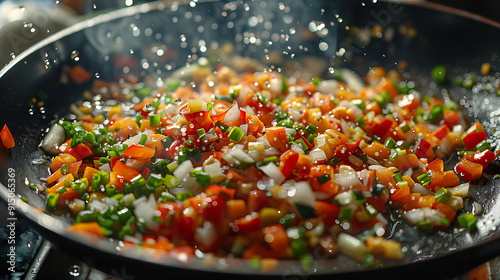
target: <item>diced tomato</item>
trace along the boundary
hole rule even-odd
[[[459,176],[468,181],[472,181],[481,177],[482,175],[483,170],[483,166],[481,164],[475,163],[464,158],[455,166],[455,170]]]
[[[96,222],[89,222],[87,223],[77,223],[70,226],[67,229],[68,232],[79,233],[84,233],[82,232],[93,234],[101,237],[105,237],[102,229],[98,223]]]
[[[280,158],[280,162],[279,167],[284,176],[286,177],[290,176],[297,165],[297,164],[299,157],[299,153],[296,152],[291,149],[281,155]]]
[[[175,225],[178,234],[182,237],[189,240],[192,239],[195,231],[195,223],[194,218],[190,216],[183,215],[178,218],[178,219]]]
[[[8,127],[7,128],[7,124],[4,124],[4,125],[1,131],[0,130],[0,135],[3,146],[7,149],[9,149],[15,146],[15,142],[13,137]]]

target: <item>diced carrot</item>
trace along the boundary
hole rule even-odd
[[[272,251],[279,257],[285,255],[289,246],[289,242],[285,227],[280,224],[264,227],[262,231],[265,241]]]
[[[226,202],[226,215],[229,219],[230,220],[235,220],[239,218],[243,217],[248,214],[248,212],[245,200],[241,199],[236,199],[234,200],[230,200]]]
[[[68,76],[71,80],[77,84],[81,84],[89,80],[90,80],[91,76],[92,76],[90,72],[89,72],[79,65],[77,65],[67,71]]]
[[[260,258],[262,259],[267,258],[274,258],[276,257],[274,253],[268,248],[262,244],[258,241],[254,241],[250,247],[244,252],[242,257],[245,259]]]
[[[378,160],[388,159],[391,153],[390,149],[388,148],[383,144],[377,141],[372,141],[374,142],[362,149],[364,153],[365,153],[372,158]]]
[[[59,169],[57,170],[48,177],[46,181],[48,185],[50,185],[57,181],[62,175],[61,170]]]
[[[88,166],[87,166],[84,171],[83,178],[86,178],[90,184],[92,183],[92,179],[93,175],[97,174],[99,170],[95,168]]]
[[[90,233],[99,236],[104,237],[104,234],[102,229],[98,223],[96,222],[89,222],[87,223],[78,223],[74,224],[67,228],[67,231],[70,232],[77,233],[81,232]]]
[[[285,131],[285,127],[269,127],[271,128],[266,128],[266,133],[265,135],[267,140],[271,146],[275,148],[282,153],[283,153],[290,149],[289,140],[288,142],[288,137]]]
[[[9,149],[15,146],[15,142],[13,137],[12,134],[7,126],[7,124],[4,124],[4,125],[1,131],[0,130],[0,135],[2,142],[3,146],[7,149]]]
[[[114,185],[116,189],[123,192],[124,190],[125,179],[123,178],[124,177],[119,175],[115,172],[110,172],[109,180],[109,184],[112,185]]]

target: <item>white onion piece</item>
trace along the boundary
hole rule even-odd
[[[338,91],[338,81],[333,79],[329,79],[331,80],[324,80],[319,83],[318,87],[318,91],[322,93],[322,94],[331,95],[336,95],[336,94]]]
[[[280,184],[285,180],[285,176],[283,174],[279,169],[274,163],[269,163],[269,164],[257,167],[261,170],[261,171],[272,179],[274,180],[275,184]]]
[[[415,183],[411,190],[412,193],[419,193],[423,195],[434,195],[434,192],[424,187],[420,184],[419,183]]]
[[[338,70],[339,72],[340,70],[341,79],[355,91],[359,91],[365,88],[365,85],[362,78],[356,73],[352,70],[343,68]]]
[[[104,171],[110,173],[112,171],[110,166],[109,163],[106,163],[104,164],[98,167],[100,168],[97,168],[101,171]]]
[[[281,94],[282,92],[282,80],[277,78],[272,78],[270,81],[270,85],[269,90],[273,93]]]
[[[239,126],[241,127],[239,128],[245,133],[242,135],[247,136],[248,132],[248,124],[243,124]]]
[[[221,167],[220,166],[220,162],[215,162],[204,166],[204,171],[207,172],[210,177],[211,181],[211,182],[215,182],[223,180],[225,177]]]
[[[176,108],[176,106],[172,104],[168,104],[166,107],[159,111],[159,113],[163,112],[166,116],[168,116],[175,112]]]
[[[255,116],[256,114],[253,108],[248,105],[244,108],[247,113]]]
[[[308,154],[313,160],[313,162],[317,162],[325,160],[327,160],[327,157],[325,153],[322,149],[316,148],[315,148],[308,153]]]
[[[65,132],[63,127],[57,124],[53,124],[50,128],[48,132],[43,139],[40,145],[41,148],[46,152],[52,155],[56,155],[60,153],[59,149],[57,148],[64,142],[65,138]]]
[[[350,188],[354,186],[361,185],[361,182],[358,177],[357,172],[353,171],[350,171],[346,172],[342,172],[334,175],[333,181],[343,188]]]
[[[238,119],[240,115],[240,112],[239,107],[237,103],[233,104],[226,113],[224,117],[224,118],[223,122],[226,123],[234,121]]]
[[[209,221],[205,221],[202,226],[203,227],[197,227],[194,234],[194,239],[203,246],[205,247],[209,247],[213,245],[217,240],[218,236],[217,232],[213,223]]]
[[[281,153],[275,148],[273,147],[270,148],[266,149],[265,150],[263,153],[264,156],[267,157],[277,155]]]
[[[303,116],[304,114],[302,112],[291,109],[290,108],[287,112],[291,118],[294,122],[298,122]]]
[[[262,142],[264,144],[264,148],[271,148],[271,146],[268,141],[266,137],[264,136],[259,136],[261,137],[257,138],[256,142]]]
[[[119,203],[116,199],[109,197],[105,197],[101,200],[108,205],[114,206],[118,206],[119,204]]]
[[[157,230],[159,226],[153,219],[157,210],[157,206],[155,198],[152,193],[147,200],[146,197],[142,197],[134,201],[133,203],[135,207],[134,212],[138,219],[143,221],[148,229]]]
[[[421,210],[421,209],[416,208],[418,209],[413,209],[404,213],[403,216],[410,224],[415,225],[419,222],[421,222],[425,220],[424,214]]]
[[[304,150],[298,145],[296,144],[292,144],[291,147],[292,150],[296,152],[301,154],[305,154]]]
[[[296,134],[296,130],[292,128],[285,128],[285,130],[286,134],[292,136],[293,138]]]
[[[346,233],[340,233],[338,237],[338,243],[339,251],[345,255],[357,260],[363,260],[367,251],[368,250],[366,246],[362,241],[355,237]]]
[[[452,195],[457,196],[464,198],[467,198],[469,195],[469,191],[470,187],[469,183],[464,183],[459,185],[448,189],[452,194]]]
[[[175,169],[173,173],[174,176],[181,180],[186,177],[190,174],[190,171],[194,169],[192,162],[190,160],[186,160]]]
[[[89,208],[92,209],[93,209],[98,212],[101,213],[107,209],[109,205],[97,199],[93,199],[92,201],[88,203]]]
[[[255,162],[253,158],[249,156],[246,152],[241,149],[237,148],[233,148],[233,149],[221,155],[224,160],[230,163],[235,164],[247,163],[251,163]]]
[[[288,199],[291,203],[296,204],[302,205],[314,208],[315,204],[315,197],[313,192],[308,182],[304,181],[301,181],[296,183],[289,188],[288,193]]]

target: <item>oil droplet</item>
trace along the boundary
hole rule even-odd
[[[75,265],[70,266],[69,270],[69,274],[72,276],[77,277],[80,275],[81,271],[81,270],[80,266],[75,264]]]
[[[75,61],[79,61],[80,57],[79,56],[79,51],[75,50],[74,49],[71,53],[71,59]]]

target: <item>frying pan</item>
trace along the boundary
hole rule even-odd
[[[29,189],[28,182],[39,183],[39,178],[48,177],[48,157],[37,147],[48,127],[60,117],[72,117],[66,113],[69,105],[79,99],[90,83],[78,85],[67,80],[64,74],[68,67],[79,65],[93,73],[95,79],[110,81],[129,71],[154,81],[161,81],[173,72],[229,42],[233,44],[235,52],[272,65],[273,69],[284,72],[317,71],[326,76],[335,75],[336,70],[347,67],[362,75],[375,65],[393,69],[407,65],[405,72],[418,86],[418,90],[423,94],[455,99],[470,122],[482,121],[493,148],[497,149],[500,99],[494,92],[500,75],[480,76],[479,70],[482,63],[487,62],[495,69],[500,69],[500,25],[473,15],[422,2],[338,1],[238,1],[234,2],[194,1],[183,3],[153,2],[101,14],[63,30],[43,40],[18,56],[0,72],[0,119],[10,127],[17,145],[8,151],[2,150],[0,164],[0,198],[6,203],[14,191],[16,214],[61,250],[76,257],[101,270],[138,278],[179,277],[251,277],[262,276],[280,278],[347,278],[397,275],[407,277],[443,278],[456,275],[500,254],[500,181],[493,176],[498,173],[498,162],[493,163],[478,186],[472,188],[465,210],[471,210],[475,201],[484,208],[474,232],[454,229],[430,233],[419,231],[401,222],[396,210],[391,215],[391,237],[403,243],[406,257],[400,261],[380,260],[379,267],[368,267],[341,256],[334,259],[317,258],[307,270],[298,261],[280,261],[275,269],[264,273],[250,261],[209,257],[187,259],[180,255],[155,260],[151,252],[136,250],[120,252],[121,244],[109,239],[94,239],[71,235],[65,232],[69,219],[64,216],[51,215],[36,210],[44,207],[43,195]],[[448,68],[446,88],[438,86],[429,79],[431,69],[439,63]],[[472,72],[481,77],[473,89],[455,86],[454,77]],[[15,190],[8,189],[8,178],[15,178]],[[266,59],[272,53],[278,60]],[[43,104],[32,103],[34,97]],[[119,68],[115,62],[122,60]],[[27,204],[17,196],[27,199]]]

